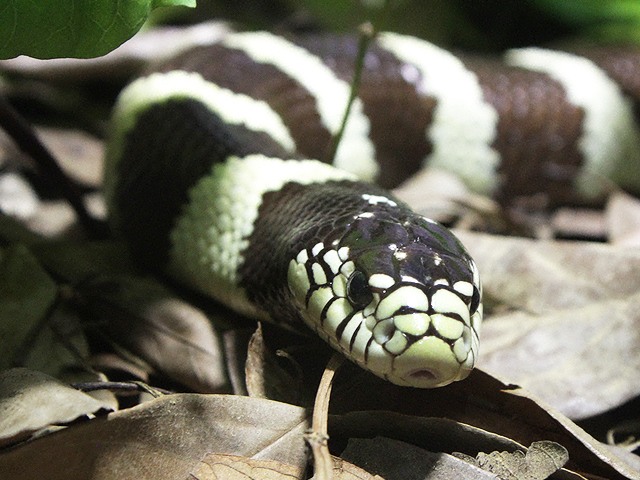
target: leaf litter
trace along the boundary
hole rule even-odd
[[[558,214],[548,232],[569,236],[607,236],[611,243],[540,241],[465,232],[459,234],[480,266],[487,300],[487,317],[482,331],[481,368],[466,381],[430,392],[392,386],[346,363],[338,372],[328,408],[329,392],[323,393],[334,478],[535,478],[640,479],[640,462],[629,451],[638,435],[631,418],[624,436],[630,448],[604,445],[569,419],[589,419],[638,398],[638,313],[640,285],[640,255],[632,247],[637,246],[638,200],[620,195],[611,198],[604,218],[593,212]],[[19,270],[34,271],[46,281],[4,279],[8,285],[39,285],[41,293],[19,295],[14,287],[7,290],[28,305],[14,316],[24,344],[26,330],[46,317],[51,297],[61,284],[70,284],[75,295],[70,310],[82,305],[89,339],[96,324],[108,326],[109,340],[87,354],[86,361],[110,358],[145,366],[144,379],[179,392],[234,390],[267,398],[176,393],[142,403],[118,396],[123,410],[91,419],[89,409],[70,425],[53,405],[51,417],[36,423],[38,428],[54,425],[55,432],[0,451],[0,470],[16,478],[214,478],[228,474],[244,478],[299,478],[308,472],[304,438],[312,405],[299,389],[314,389],[329,355],[315,342],[292,350],[287,335],[278,346],[278,335],[247,334],[247,322],[236,324],[234,316],[191,295],[173,291],[148,278],[138,278],[123,247],[113,242],[82,243],[37,237],[14,226],[7,229],[4,217],[0,223],[0,237],[10,245],[2,253],[20,251]],[[450,179],[449,193],[425,206],[438,211],[437,217],[447,221],[477,208],[461,225],[472,225],[479,217],[495,214],[496,206],[471,195]],[[46,225],[48,214],[29,224],[50,236],[66,233],[66,218]],[[91,156],[99,147],[91,137],[84,149],[82,137],[60,135],[61,149],[69,140],[81,142],[64,156],[77,152]],[[96,186],[95,159],[89,159],[90,173],[85,177],[83,160],[67,164],[80,169],[76,177]],[[287,362],[299,361],[301,375],[290,375],[275,352],[287,350]],[[33,396],[34,403],[17,403],[36,419],[46,403]],[[168,302],[149,308],[148,299],[168,291]],[[547,450],[569,452],[565,466]],[[78,69],[75,75],[95,75],[94,71]],[[33,343],[26,342],[26,353],[38,350]],[[552,461],[537,467],[540,456]],[[49,140],[55,144],[57,132],[51,131]],[[493,219],[489,228],[505,226]]]
[[[485,291],[491,309],[482,331],[481,366],[530,390],[572,418],[581,419],[604,412],[640,395],[638,376],[640,369],[640,287],[640,254],[638,250],[585,242],[543,242],[525,239],[463,233],[462,238],[476,259],[483,276]]]
[[[513,383],[522,384],[545,400],[544,404],[509,383],[499,383],[477,372],[466,382],[433,391],[415,391],[386,384],[348,364],[341,368],[331,403],[328,432],[332,462],[375,476],[370,463],[340,456],[366,447],[356,439],[405,442],[435,462],[430,474],[449,472],[439,478],[451,478],[452,471],[464,478],[473,478],[479,455],[506,451],[525,471],[527,452],[535,442],[551,440],[569,451],[569,463],[549,478],[639,478],[640,467],[621,449],[599,443],[549,404],[579,418],[611,409],[637,395],[634,366],[637,319],[633,314],[639,289],[638,256],[633,250],[589,243],[538,241],[468,233],[460,234],[478,262],[483,275],[488,311],[482,338],[482,366]],[[314,386],[327,355],[319,354],[317,342],[293,351],[291,358],[300,362],[303,377],[283,373],[276,352],[291,344],[277,345],[278,335],[271,334],[266,345],[254,334],[250,348],[244,343],[247,322],[235,329],[236,320],[221,309],[222,322],[210,315],[211,305],[197,298],[169,293],[169,306],[149,308],[149,301],[169,291],[149,278],[137,278],[122,246],[107,242],[48,241],[7,226],[7,236],[28,246],[22,248],[40,267],[71,284],[83,306],[92,305],[85,320],[104,326],[121,354],[133,355],[151,367],[146,377],[151,381],[171,379],[170,387],[179,391],[214,391],[227,388],[224,372],[232,365],[223,357],[246,350],[249,361],[235,379],[251,381],[253,394],[283,401],[283,392],[297,393],[285,401],[306,401],[298,390]],[[183,433],[188,431],[203,439],[212,434],[208,423],[189,406],[193,423],[170,423],[183,404],[180,393],[149,402],[166,425],[150,428],[167,441],[159,451],[169,451],[170,462],[163,455],[143,453],[144,462],[132,462],[129,456],[139,452],[132,445],[156,451],[154,435],[141,435],[143,427],[125,414],[147,404],[110,415],[117,427],[112,431],[105,418],[85,421],[1,453],[1,471],[16,471],[16,478],[38,478],[44,470],[53,478],[112,478],[113,471],[140,478],[178,472],[174,452],[181,452],[180,475],[212,473],[202,463],[208,455],[233,455],[254,468],[259,454],[220,447],[212,441],[185,453]],[[298,436],[297,461],[275,453],[267,460],[283,464],[277,474],[305,470],[304,427],[292,427],[283,436]],[[241,417],[228,416],[225,437],[237,439],[243,430]],[[247,408],[259,419],[273,418],[270,405],[257,401]],[[215,397],[217,402],[233,404],[237,396],[191,395],[196,405]],[[91,445],[91,439],[106,435],[114,445],[111,452]],[[30,456],[42,454],[48,460],[17,472]],[[65,443],[85,446],[79,452],[57,451]],[[582,350],[574,349],[580,338],[589,340]],[[270,390],[274,376],[282,383],[276,390]],[[245,475],[260,478],[261,467]],[[121,466],[114,458],[127,458],[127,466]],[[490,478],[483,470],[476,478]],[[299,422],[299,411],[289,411]],[[88,473],[88,464],[100,466]],[[286,426],[287,416],[276,419]],[[603,356],[617,361],[600,362]]]

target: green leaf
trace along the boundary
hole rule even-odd
[[[13,0],[3,0],[0,5],[0,59],[11,58],[22,54],[38,58],[73,57],[85,58],[103,55],[115,48],[135,34],[142,26],[154,8],[169,6],[195,6],[195,0],[59,0],[55,1]]]
[[[560,2],[556,0],[532,0],[538,7],[578,30],[581,35],[595,40],[617,42],[640,42],[640,0],[567,0]]]
[[[640,2],[637,0],[566,0],[559,2],[556,0],[533,0],[540,7],[574,25],[581,26],[598,23],[615,22],[638,22],[640,19]]]

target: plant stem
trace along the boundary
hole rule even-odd
[[[335,134],[332,139],[326,158],[327,163],[333,164],[341,139],[342,139],[353,103],[357,95],[364,63],[365,56],[371,41],[375,36],[375,31],[371,23],[367,22],[359,26],[359,37],[357,57],[355,58],[354,72],[350,87],[350,94],[339,130]]]

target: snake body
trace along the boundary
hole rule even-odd
[[[586,58],[572,54],[531,49],[510,52],[506,61],[487,61],[457,56],[419,39],[390,33],[380,35],[365,57],[362,82],[332,166],[323,162],[347,103],[356,50],[355,38],[319,35],[287,39],[264,32],[231,34],[218,44],[194,48],[127,86],[116,105],[107,157],[105,187],[112,225],[144,265],[162,270],[248,316],[293,326],[304,323],[358,365],[398,385],[435,388],[466,377],[476,363],[482,310],[480,281],[476,265],[456,237],[440,224],[419,215],[383,188],[395,187],[427,165],[453,171],[477,191],[507,202],[544,192],[550,203],[599,197],[607,187],[604,177],[631,188],[639,187],[640,151],[632,104],[621,94],[637,88],[620,66],[639,58],[624,49],[617,64],[610,56]]]

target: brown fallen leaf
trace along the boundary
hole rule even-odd
[[[89,314],[90,321],[103,324],[103,334],[172,379],[198,392],[226,392],[231,389],[226,374],[220,339],[209,317],[201,310],[186,302],[152,279],[129,276],[108,277],[103,275],[76,286]]]
[[[207,453],[220,453],[276,461],[302,468],[306,463],[306,450],[302,436],[308,425],[306,412],[302,408],[262,399],[224,395],[178,394],[164,396],[135,407],[110,414],[43,437],[0,454],[0,472],[8,478],[16,480],[38,479],[63,480],[90,478],[100,480],[123,478],[170,480],[187,478]]]
[[[294,480],[304,478],[305,471],[302,466],[295,466],[272,460],[260,460],[232,455],[218,454],[208,454],[189,477],[190,479],[205,480]],[[354,465],[333,456],[333,479],[338,480],[385,480],[378,476],[370,474]]]
[[[249,328],[233,328],[224,332],[222,339],[225,361],[233,393],[237,395],[249,395],[246,383],[246,368],[248,352],[248,345],[252,336],[255,331],[255,326],[253,329]]]
[[[26,439],[34,432],[49,426],[67,424],[81,417],[96,413],[101,410],[112,411],[111,405],[79,391],[60,381],[43,373],[22,368],[16,368],[0,372],[0,438],[0,446],[6,446]]]
[[[356,438],[350,439],[346,448],[341,454],[342,458],[372,473],[378,474],[386,480],[416,479],[425,480],[445,480],[454,479],[477,480],[500,480],[499,477],[465,461],[448,454],[432,452],[408,443],[383,437],[377,437],[372,439]]]
[[[462,210],[460,203],[466,203],[472,195],[464,183],[456,176],[446,171],[435,168],[428,168],[422,170],[392,191],[396,196],[410,205],[415,211],[440,221],[444,221],[453,217],[459,216]],[[424,195],[425,191],[429,191],[430,195]]]
[[[331,357],[324,371],[319,385],[314,403],[311,429],[305,435],[305,440],[309,446],[313,457],[314,471],[314,475],[317,480],[332,480],[333,476],[333,466],[328,446],[329,435],[328,432],[328,420],[329,404],[335,375],[342,365],[345,359],[342,355],[336,352]]]
[[[566,449],[557,443],[546,441],[532,443],[525,453],[520,451],[510,452],[503,452],[479,453],[476,458],[476,464],[482,469],[495,474],[502,480],[544,480],[562,467],[568,461],[568,453]]]
[[[301,467],[285,464],[277,461],[269,460],[256,460],[249,458],[232,455],[218,454],[208,454],[199,464],[193,473],[190,474],[188,478],[197,480],[297,480],[303,475],[304,471]]]
[[[245,366],[245,375],[247,391],[250,396],[270,399],[295,404],[300,404],[301,383],[300,378],[296,378],[288,371],[281,366],[279,360],[283,359],[266,347],[261,323],[256,330],[249,341],[247,358]]]
[[[543,313],[569,307],[578,307],[595,301],[626,297],[640,291],[640,250],[622,249],[603,244],[584,242],[554,241],[539,241],[521,238],[497,236],[458,231],[457,234],[475,259],[480,271],[488,304],[534,313]]]
[[[541,315],[536,315],[519,312],[492,316],[483,329],[480,365],[492,372],[516,382],[536,394],[571,418],[578,419],[589,417],[616,407],[640,394],[638,375],[640,368],[640,358],[637,354],[640,349],[640,292],[627,298],[595,302],[582,307],[567,308]]]
[[[75,213],[69,204],[64,199],[41,201],[36,211],[25,222],[25,224],[30,230],[47,238],[84,238],[84,233],[80,230]]]
[[[553,233],[556,237],[576,239],[597,240],[606,239],[607,235],[607,228],[605,216],[601,210],[570,208],[559,208],[554,212],[550,219],[549,226]]]
[[[640,200],[637,198],[623,192],[615,192],[609,199],[606,206],[605,213],[609,234],[609,240],[611,244],[621,247],[640,247]]]
[[[433,452],[460,452],[474,457],[480,452],[524,450],[524,446],[540,440],[549,440],[560,444],[569,451],[570,460],[566,468],[573,472],[587,472],[592,475],[610,479],[629,479],[640,480],[640,459],[619,448],[611,447],[599,442],[565,416],[523,389],[500,381],[477,369],[465,380],[442,388],[425,390],[398,387],[359,370],[354,366],[345,363],[336,379],[333,392],[329,430],[332,439],[383,436],[411,443]]]
[[[103,157],[103,142],[90,134],[80,130],[46,127],[40,127],[35,130],[43,143],[59,162],[61,167],[68,176],[86,186],[97,188],[102,185]]]
[[[584,242],[542,242],[524,239],[462,233],[461,237],[478,263],[483,281],[488,309],[481,333],[480,366],[527,388],[572,418],[585,418],[613,408],[640,394],[637,372],[640,368],[640,318],[637,314],[640,302],[640,251]]]
[[[67,305],[62,303],[51,312],[45,322],[37,327],[25,347],[17,362],[19,366],[25,367],[51,375],[57,378],[65,378],[72,382],[73,371],[77,370],[81,372],[87,371],[87,364],[84,359],[88,358],[89,346],[81,322],[76,313]]]

